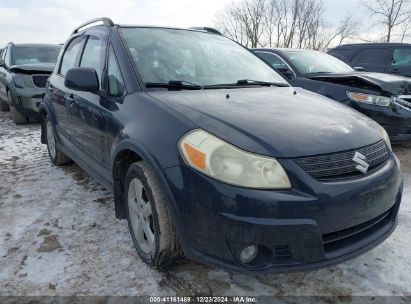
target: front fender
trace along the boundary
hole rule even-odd
[[[112,165],[112,171],[114,183],[114,191],[116,214],[117,218],[125,218],[125,213],[123,201],[123,190],[120,184],[120,179],[123,177],[119,174],[120,172],[115,168],[119,168],[117,163],[120,154],[124,151],[132,151],[151,167],[163,191],[166,198],[166,204],[171,214],[171,218],[179,236],[179,239],[184,250],[185,247],[185,238],[183,237],[184,230],[181,224],[182,222],[181,215],[178,209],[170,188],[169,187],[163,170],[154,157],[141,142],[127,138],[122,140],[117,146],[113,154],[111,163]]]

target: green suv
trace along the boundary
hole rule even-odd
[[[13,119],[16,124],[21,124],[28,123],[30,117],[35,118],[39,118],[38,107],[44,95],[47,80],[52,71],[61,49],[61,45],[37,44],[19,44],[9,43],[3,50],[0,59],[0,111],[5,111],[10,110]]]

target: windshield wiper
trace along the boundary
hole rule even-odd
[[[253,80],[245,79],[243,80],[239,80],[235,83],[227,84],[222,84],[210,85],[204,86],[205,89],[210,88],[231,88],[241,86],[272,86],[283,87],[287,87],[291,86],[287,83],[282,83],[270,82]]]
[[[237,81],[237,85],[253,85],[268,86],[287,87],[291,86],[287,83],[282,83],[270,82],[254,80],[246,79],[242,79],[244,80],[239,80]]]
[[[146,88],[156,88],[154,87],[161,88],[165,88],[179,90],[183,89],[188,90],[199,90],[203,89],[203,86],[193,83],[186,81],[174,80],[170,80],[170,81],[166,83],[158,82],[148,82],[145,84]]]

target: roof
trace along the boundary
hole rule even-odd
[[[33,43],[11,43],[15,46],[22,47],[61,47],[61,45],[57,44],[49,44]]]
[[[319,51],[305,49],[289,48],[254,48],[251,50],[268,51],[286,52],[317,52]]]
[[[411,46],[411,44],[405,43],[355,43],[351,44],[349,44],[339,45],[333,49],[346,47],[361,46],[370,46],[374,47],[389,46]]]
[[[163,29],[184,30],[202,32],[215,34],[220,35],[222,34],[219,31],[213,28],[209,27],[199,27],[185,28],[167,27],[163,26],[143,25],[123,25],[114,23],[110,18],[106,17],[101,17],[90,20],[83,24],[77,27],[73,30],[72,34],[75,34],[81,31],[95,27],[103,26],[108,27],[113,27],[115,26],[125,28],[156,28]],[[96,24],[98,22],[101,24]]]

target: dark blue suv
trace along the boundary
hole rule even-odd
[[[140,257],[154,267],[165,267],[184,253],[189,258],[241,271],[254,272],[285,272],[322,267],[351,258],[372,248],[388,237],[395,228],[402,190],[402,181],[399,163],[392,151],[387,134],[378,124],[352,109],[311,92],[291,87],[286,81],[254,54],[211,29],[178,29],[174,28],[115,25],[110,19],[103,18],[90,22],[75,30],[65,45],[47,85],[47,93],[41,105],[42,123],[42,142],[47,144],[51,161],[57,165],[74,161],[114,193],[116,217],[127,219],[133,242]]]

